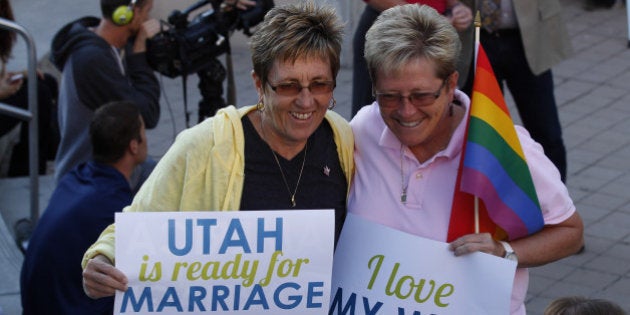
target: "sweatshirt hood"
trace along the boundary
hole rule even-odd
[[[104,41],[97,34],[89,29],[99,25],[101,19],[90,16],[78,19],[63,26],[54,36],[52,42],[50,59],[59,71],[63,71],[64,65],[72,53],[82,47],[93,45],[103,45]]]

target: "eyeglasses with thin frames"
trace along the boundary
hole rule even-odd
[[[445,87],[448,80],[448,78],[443,80],[443,82],[439,89],[435,92],[431,93],[423,92],[412,92],[406,96],[399,93],[382,93],[376,92],[375,95],[378,101],[378,103],[381,107],[390,108],[395,108],[399,106],[403,101],[403,99],[407,99],[413,106],[418,107],[423,107],[431,105],[440,97],[442,89]]]
[[[297,82],[289,82],[279,83],[273,86],[269,81],[267,83],[273,91],[279,95],[284,96],[297,96],[305,87],[309,90],[311,94],[316,95],[327,94],[332,92],[336,86],[335,81],[313,81],[307,86],[303,86]]]

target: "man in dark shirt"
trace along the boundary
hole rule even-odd
[[[52,195],[48,206],[38,223],[28,244],[21,273],[21,296],[24,315],[39,314],[112,314],[113,298],[94,300],[85,295],[82,285],[82,273],[81,262],[83,254],[105,228],[114,221],[114,215],[132,202],[132,196],[129,181],[133,169],[145,160],[147,155],[147,144],[143,120],[135,104],[125,101],[105,105],[96,110],[89,133],[93,146],[93,160],[76,167],[62,178]]]

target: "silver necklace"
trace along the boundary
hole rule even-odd
[[[271,151],[279,169],[286,188],[290,196],[291,207],[296,208],[295,194],[296,195],[301,179],[304,168],[307,153],[308,145],[308,139],[304,149],[304,155],[301,168],[299,174],[295,188],[292,193],[287,180],[276,153],[269,144],[267,144]],[[262,116],[261,119],[261,129],[264,141],[266,142],[266,137],[262,123]]]
[[[288,192],[290,195],[291,206],[294,208],[296,207],[295,195],[296,195],[304,168],[307,151],[308,145],[308,141],[305,146],[303,159],[302,164],[296,185],[295,189],[294,190],[292,194],[282,168],[276,153],[270,148],[272,153],[279,168],[284,182]]]
[[[403,204],[405,204],[407,200],[407,191],[408,185],[405,184],[405,180],[403,164],[403,159],[404,149],[402,144],[401,142],[400,155],[400,165],[401,185],[401,192],[400,199]]]

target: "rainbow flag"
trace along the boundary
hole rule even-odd
[[[491,220],[507,233],[509,239],[516,239],[539,231],[544,225],[540,206],[526,160],[512,120],[491,66],[483,48],[479,44],[479,50],[466,138],[464,146],[463,167],[461,167],[461,191],[477,196],[483,203]]]

